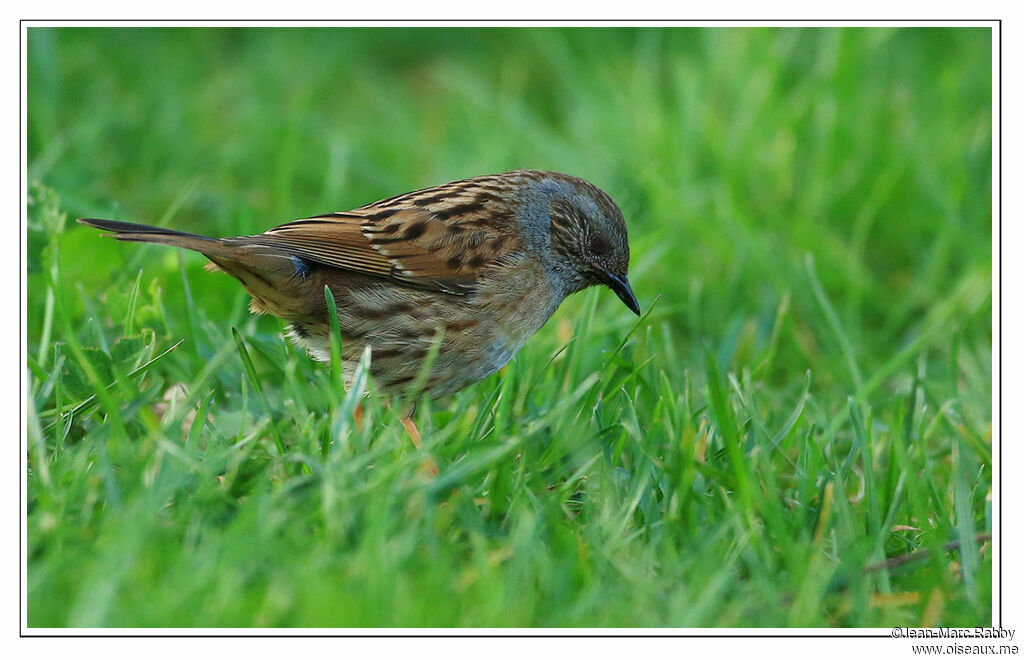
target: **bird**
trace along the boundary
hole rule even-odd
[[[335,299],[342,344],[342,364],[346,382],[350,382],[366,346],[370,347],[370,372],[379,389],[387,395],[406,395],[414,385],[432,399],[452,394],[497,372],[506,365],[570,295],[594,285],[606,286],[638,317],[642,311],[627,277],[630,254],[626,223],[618,206],[602,189],[580,178],[556,172],[523,169],[459,180],[391,197],[347,211],[316,215],[281,224],[261,234],[216,238],[123,221],[81,217],[78,222],[112,233],[118,240],[168,245],[198,252],[209,258],[208,270],[225,272],[238,280],[251,296],[250,310],[257,314],[268,313],[288,322],[288,336],[318,361],[331,360],[330,323],[325,286]],[[439,344],[424,378],[418,377],[435,341]]]

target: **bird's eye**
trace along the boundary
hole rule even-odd
[[[594,236],[590,238],[589,247],[591,254],[598,256],[602,256],[608,254],[611,249],[610,243],[604,238],[600,236]]]

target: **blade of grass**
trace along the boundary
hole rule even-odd
[[[847,363],[855,387],[858,391],[864,387],[864,381],[856,361],[855,351],[846,332],[824,290],[816,273],[813,256],[808,253],[805,257],[805,266],[813,293],[823,313],[839,344]]]
[[[53,323],[55,305],[54,282],[59,281],[59,246],[55,243],[52,247],[49,280],[46,287],[43,322],[38,346],[37,361],[41,364],[45,365],[51,343],[51,335]]]
[[[232,326],[232,331],[237,349],[247,376],[248,380],[268,417],[269,428],[278,452],[283,457],[286,453],[286,449],[275,422],[273,412],[260,380],[256,373],[255,368],[241,335],[236,328]]]
[[[737,426],[733,413],[726,397],[716,359],[711,349],[705,346],[705,357],[707,373],[709,401],[716,420],[718,428],[725,442],[742,507],[745,513],[752,514],[754,509],[749,476],[744,454],[737,431]]]
[[[184,305],[183,314],[185,318],[185,336],[197,360],[203,361],[199,344],[197,340],[199,334],[194,301],[185,267],[185,249],[177,248],[179,274],[182,285],[182,289],[184,297]]]
[[[138,295],[141,283],[142,269],[139,269],[129,294],[128,307],[124,321],[124,333],[128,338],[134,334],[134,319]]]
[[[371,349],[368,344],[364,349],[353,375],[351,386],[336,413],[331,436],[335,439],[334,447],[339,447],[344,443],[344,433],[351,428],[354,417],[355,410],[365,395],[369,373],[371,354]],[[329,447],[325,444],[320,448],[325,457],[328,452]]]
[[[333,397],[340,397],[344,390],[342,367],[342,339],[340,331],[340,324],[335,300],[331,289],[325,285],[324,294],[327,306],[330,328],[330,343],[331,351],[330,368]]]

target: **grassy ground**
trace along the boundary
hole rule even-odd
[[[990,33],[979,29],[377,30],[31,30],[28,41],[29,218],[28,345],[28,625],[33,626],[801,626],[985,625],[991,610],[991,477],[991,124]],[[573,297],[502,373],[419,412],[426,452],[416,452],[371,382],[361,427],[351,417],[358,394],[333,388],[330,371],[284,342],[276,319],[249,317],[243,289],[226,276],[204,273],[202,257],[153,246],[117,244],[69,221],[78,215],[131,219],[216,235],[253,233],[298,216],[343,209],[430,184],[518,167],[561,170],[591,179],[617,199],[628,221],[633,249],[630,278],[647,314],[639,323],[607,290]],[[916,550],[929,557],[878,571],[870,566]],[[425,453],[441,468],[436,479],[421,473]]]

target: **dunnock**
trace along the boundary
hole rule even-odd
[[[371,346],[371,374],[385,393],[402,393],[412,385],[438,333],[441,345],[422,389],[432,397],[453,393],[498,371],[539,330],[568,295],[598,283],[609,287],[638,316],[641,310],[627,280],[629,253],[626,227],[620,211],[608,195],[584,180],[561,173],[521,170],[452,182],[386,199],[353,210],[295,220],[258,235],[216,239],[151,226],[100,219],[79,219],[81,223],[116,233],[118,240],[165,244],[201,252],[212,262],[207,268],[222,270],[239,280],[251,295],[253,313],[268,312],[290,323],[290,336],[317,360],[330,360],[329,320],[323,287],[329,287],[337,303],[346,377],[350,377],[366,344]]]

